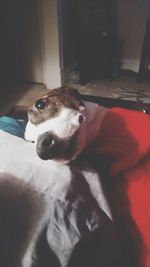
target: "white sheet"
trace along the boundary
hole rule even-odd
[[[99,176],[95,171],[86,169],[82,170],[76,168],[71,170],[69,166],[64,166],[49,160],[47,161],[42,161],[36,154],[34,144],[28,143],[22,139],[14,136],[0,130],[0,172],[6,172],[14,175],[25,181],[45,196],[49,209],[49,223],[47,227],[46,238],[49,246],[55,254],[63,267],[68,266],[68,262],[71,262],[69,266],[74,266],[73,262],[77,261],[76,267],[83,266],[83,261],[87,260],[86,267],[107,266],[115,261],[118,256],[117,245],[117,241],[115,233],[115,228],[111,216],[110,209],[103,192]],[[90,249],[91,253],[87,253]]]

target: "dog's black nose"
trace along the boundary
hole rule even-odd
[[[54,145],[55,147],[55,142],[51,134],[47,133],[43,133],[45,134],[40,135],[37,140],[36,151],[38,155],[41,159],[46,160],[51,158],[51,150],[52,152]]]
[[[48,136],[41,141],[41,145],[42,147],[47,149],[51,147],[55,144],[54,139],[50,136]]]

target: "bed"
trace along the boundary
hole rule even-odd
[[[34,144],[26,142],[23,138],[13,135],[0,129],[0,173],[8,173],[16,177],[32,188],[45,198],[45,202],[48,203],[49,213],[49,219],[47,224],[41,234],[37,243],[35,266],[40,266],[49,267],[47,266],[69,267],[74,266],[79,267],[83,266],[90,267],[102,267],[123,266],[123,262],[120,266],[120,254],[117,234],[110,207],[103,189],[102,177],[96,170],[90,167],[89,163],[76,162],[76,164],[64,166],[52,161],[42,161],[36,154]],[[0,216],[2,216],[4,207],[0,204]],[[10,211],[5,210],[5,218]],[[0,240],[1,246],[3,241],[0,235]],[[10,241],[10,246],[13,244]],[[0,224],[2,223],[0,217]],[[2,186],[0,182],[0,187]],[[0,188],[1,193],[2,188]]]

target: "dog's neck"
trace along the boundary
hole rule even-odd
[[[94,103],[88,102],[86,102],[84,103],[86,108],[85,109],[86,114],[85,115],[87,119],[86,126],[87,133],[86,135],[87,139],[86,142],[86,146],[90,145],[90,144],[95,142],[97,139],[98,138],[102,123],[103,120],[107,113],[109,109]]]

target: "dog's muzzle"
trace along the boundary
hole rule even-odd
[[[52,159],[57,160],[66,160],[70,161],[73,156],[74,155],[77,148],[78,132],[77,132],[72,136],[66,139],[64,138],[60,138],[53,134],[49,132],[46,132],[38,136],[36,147],[36,151],[39,157],[44,160]]]

